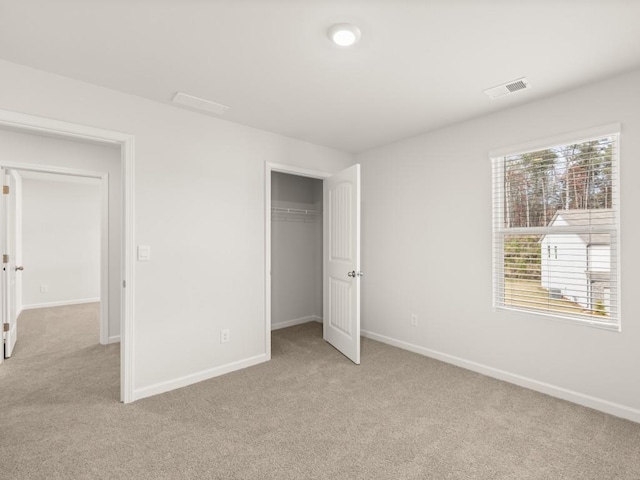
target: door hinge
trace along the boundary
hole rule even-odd
[[[126,282],[124,279],[122,283],[124,289],[125,287],[126,289]]]
[[[2,262],[5,263],[9,263],[9,255],[7,254],[3,254],[2,257]]]
[[[10,192],[10,186],[8,185],[3,185],[3,194],[8,195]]]
[[[10,329],[10,324],[8,323],[4,323],[3,326],[3,330],[4,332],[8,332]]]

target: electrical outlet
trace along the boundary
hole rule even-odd
[[[411,326],[416,327],[418,326],[418,317],[417,315],[412,313],[411,316]]]
[[[228,329],[223,329],[221,330],[220,331],[220,343],[228,343],[230,340],[230,330]]]
[[[48,291],[48,285],[41,285],[40,288],[40,292],[43,293],[47,293]]]

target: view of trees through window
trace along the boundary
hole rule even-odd
[[[614,137],[605,137],[587,142],[559,146],[539,151],[504,157],[501,174],[503,207],[501,218],[503,237],[503,278],[499,288],[504,304],[516,307],[591,316],[606,321],[615,305],[611,304],[610,234],[593,234],[592,225],[609,226],[614,225],[613,182]],[[552,230],[557,226],[574,228],[569,231]]]
[[[504,170],[505,214],[505,227],[538,227],[547,226],[558,210],[612,208],[612,139],[608,137],[602,139],[518,155],[505,157]]]

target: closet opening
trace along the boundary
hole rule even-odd
[[[271,332],[280,329],[313,322],[321,325],[323,318],[323,179],[330,175],[319,172],[310,172],[282,166],[267,165],[267,250],[266,254],[267,258],[267,354],[271,357]],[[317,328],[317,335],[322,339],[322,328]]]
[[[316,334],[355,364],[360,364],[360,287],[363,274],[360,267],[360,165],[356,164],[332,174],[307,170],[281,165],[266,163],[265,180],[265,351],[267,359],[271,359],[272,347],[272,331],[288,327],[298,327],[273,336],[279,339],[291,333],[311,341]]]
[[[279,172],[272,172],[271,177],[271,331],[308,322],[322,322],[323,294],[323,245],[323,180]]]

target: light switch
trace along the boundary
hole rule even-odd
[[[150,246],[143,245],[139,245],[138,248],[137,253],[137,257],[138,261],[142,262],[143,261],[149,261],[150,259]]]

